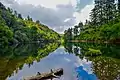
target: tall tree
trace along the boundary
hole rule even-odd
[[[83,29],[83,23],[81,21],[78,25],[78,29],[79,27],[81,32]]]
[[[74,26],[74,35],[77,36],[79,31],[78,28],[78,26]]]
[[[120,0],[118,0],[118,8],[120,14]]]
[[[18,15],[17,11],[14,11],[14,15],[17,16]]]
[[[18,14],[18,18],[23,19],[21,14]]]
[[[72,28],[67,29],[69,30],[65,30],[64,35],[64,39],[67,40],[71,40],[72,38]]]
[[[0,9],[5,10],[6,10],[5,6],[0,2]]]
[[[105,3],[106,5],[105,10],[107,22],[108,22],[116,18],[116,9],[115,0],[105,0],[106,2]]]
[[[31,20],[30,16],[28,14],[27,19],[27,20]]]
[[[107,23],[112,20],[116,18],[116,14],[114,13],[116,13],[116,9],[115,0],[95,0],[95,7],[93,8],[90,17],[91,15],[91,21],[93,25],[99,26],[103,24]]]
[[[8,11],[11,13],[13,13],[13,10],[8,7]]]

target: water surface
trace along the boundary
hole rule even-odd
[[[4,79],[11,80],[20,80],[29,76],[32,76],[37,74],[37,72],[43,73],[44,72],[50,72],[51,69],[56,69],[63,68],[64,72],[62,76],[60,78],[52,79],[54,80],[99,80],[109,80],[120,79],[120,46],[116,45],[98,44],[77,43],[67,43],[63,46],[61,46],[57,43],[51,43],[47,44],[31,44],[14,46],[4,47],[0,49],[1,53],[0,58],[0,80],[6,80]],[[103,55],[86,55],[86,53],[90,52],[89,49],[95,50],[99,50],[102,54]]]

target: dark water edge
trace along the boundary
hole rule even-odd
[[[120,44],[120,40],[111,41],[107,40],[109,41],[99,40],[70,40],[67,42],[71,42],[75,43],[73,42],[81,43],[85,42],[83,43],[96,43],[101,44],[99,43],[103,44],[101,43],[108,44]]]
[[[43,72],[50,72],[51,69],[55,69],[62,68],[64,69],[64,74],[59,78],[61,79],[52,79],[55,80],[86,80],[84,79],[91,80],[109,80],[120,79],[120,45],[110,44],[106,44],[86,43],[65,43],[64,46],[63,46],[58,43],[43,43],[37,44],[24,44],[12,46],[6,46],[0,48],[0,80],[6,80],[4,79],[11,80],[20,80],[24,77],[36,75],[38,71],[42,73]],[[98,51],[103,54],[100,55],[85,55],[89,53],[94,54],[95,51]]]

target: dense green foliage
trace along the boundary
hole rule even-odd
[[[38,41],[49,41],[58,40],[60,36],[59,35],[59,34],[54,31],[50,29],[46,26],[40,23],[41,22],[37,20],[35,23],[32,19],[32,17],[31,19],[28,15],[27,19],[24,19],[21,14],[17,13],[17,11],[13,11],[13,10],[9,8],[7,10],[5,7],[1,2],[0,5],[0,46],[1,44],[16,43],[26,43],[26,42],[28,43]]]
[[[81,22],[77,25],[73,27],[75,28],[71,28],[65,31],[65,39],[68,40],[81,40],[92,41],[107,42],[105,41],[110,42],[120,42],[120,1],[118,0],[117,4],[115,1],[116,0],[95,0],[94,8],[91,10],[90,17],[90,21],[86,20],[86,24],[85,22],[84,26]],[[69,35],[70,34],[72,35]]]
[[[0,27],[0,38],[1,36],[0,40],[1,44],[8,44],[8,42],[12,40],[13,36],[13,32],[8,28],[10,27],[4,26],[4,28],[1,24]]]
[[[118,39],[120,39],[120,21],[119,23],[113,24],[106,24],[101,26],[97,28],[90,28],[86,29],[83,31],[82,31],[80,35],[76,37],[76,39],[89,40],[94,40],[107,41],[114,41]]]

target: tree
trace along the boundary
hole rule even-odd
[[[118,0],[118,8],[120,14],[120,0]]]
[[[17,16],[18,15],[17,11],[14,11],[14,15]]]
[[[29,21],[33,21],[33,20],[28,14],[27,19]]]
[[[70,29],[64,31],[64,39],[67,40],[71,40],[72,38],[72,28],[68,28]]]
[[[27,19],[27,20],[31,20],[30,16],[28,14]]]
[[[83,29],[83,23],[81,21],[78,25],[78,29],[79,27],[81,32]]]
[[[78,26],[74,26],[74,35],[77,36],[79,31],[78,30]]]
[[[93,9],[92,10],[90,14],[91,19],[91,23],[93,24],[90,25],[96,25],[97,23],[97,9],[95,8]],[[95,7],[96,7],[96,6],[95,5]]]
[[[21,14],[18,14],[18,18],[23,19]]]
[[[101,25],[109,22],[110,21],[114,20],[116,17],[116,13],[115,15],[116,11],[116,7],[115,2],[114,0],[95,0],[95,7],[93,8],[90,17],[91,15],[91,19],[92,25],[98,26],[102,26]]]
[[[116,17],[116,7],[114,2],[116,1],[114,0],[106,0],[106,5],[105,14],[106,12],[107,23],[110,21],[115,19]]]
[[[0,9],[6,10],[5,6],[0,2]]]
[[[37,22],[35,23],[40,24],[40,21],[38,20],[35,21]]]
[[[0,45],[3,44],[1,45],[6,44],[8,44],[10,40],[11,41],[13,38],[13,32],[9,29],[10,28],[4,25],[0,25]]]
[[[11,13],[13,13],[13,10],[8,7],[8,11]]]
[[[33,21],[32,17],[31,19],[30,17],[30,21]]]

